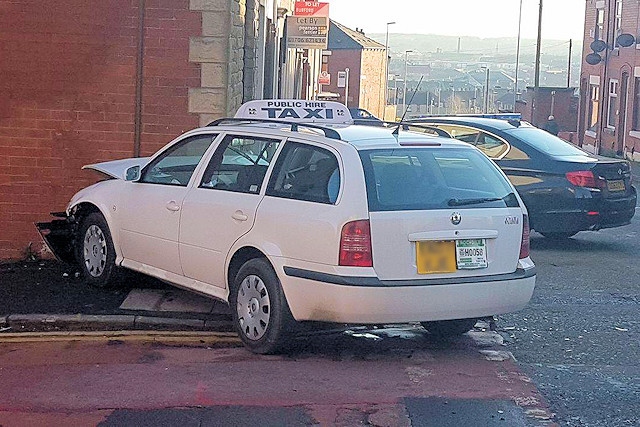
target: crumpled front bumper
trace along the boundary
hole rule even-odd
[[[50,222],[40,222],[35,224],[38,230],[49,248],[58,260],[67,263],[72,264],[76,262],[75,249],[76,224],[72,219],[68,217],[66,213],[52,213],[53,216],[62,219],[55,219]]]

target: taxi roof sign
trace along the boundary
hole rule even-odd
[[[336,124],[353,124],[353,119],[347,107],[339,102],[289,99],[275,99],[273,100],[256,100],[247,102],[240,107],[235,115],[235,118],[251,119],[256,120],[278,120],[290,122],[301,123]]]

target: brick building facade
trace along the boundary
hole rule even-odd
[[[578,134],[580,142],[585,149],[597,153],[624,155],[628,158],[640,161],[640,44],[636,43],[640,32],[640,3],[634,0],[586,0],[586,6],[583,59],[580,84],[580,107],[578,117]],[[592,41],[601,40],[603,50],[596,53],[602,58],[596,65],[590,65],[586,60],[593,58]],[[624,47],[619,43],[621,34],[629,34],[637,39],[628,47]]]
[[[383,96],[386,65],[385,46],[367,37],[362,33],[348,28],[332,20],[329,27],[328,50],[331,54],[326,56],[326,70],[331,76],[331,84],[323,86],[323,91],[340,94],[338,100],[351,108],[362,108],[367,110],[379,117],[383,117],[383,112],[385,100]],[[349,67],[348,100],[344,99],[345,89],[337,86],[337,74]]]
[[[153,153],[181,133],[215,118],[233,113],[242,102],[262,95],[264,52],[259,40],[277,18],[274,0],[89,0],[84,2],[16,1],[0,0],[0,121],[0,259],[20,258],[31,243],[31,250],[38,251],[43,247],[32,223],[48,219],[51,210],[63,210],[70,197],[78,190],[99,178],[94,173],[80,170],[84,164]]]

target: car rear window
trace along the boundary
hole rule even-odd
[[[492,161],[475,149],[426,148],[363,150],[360,154],[365,174],[369,207],[370,211],[419,210],[511,207],[517,207],[518,203],[511,186]]]
[[[532,127],[522,127],[515,129],[507,130],[506,132],[530,145],[543,153],[554,156],[588,156],[588,154],[577,147],[565,141],[550,133],[538,128]]]

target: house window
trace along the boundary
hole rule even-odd
[[[634,87],[633,110],[633,120],[632,124],[633,126],[633,130],[637,130],[640,131],[640,77],[635,77],[634,82]]]
[[[594,40],[598,40],[602,38],[604,30],[604,9],[597,9],[594,36]]]
[[[621,0],[616,0],[615,17],[614,26],[615,24],[614,31],[615,47],[619,47],[618,43],[617,42],[617,37],[622,33],[621,29],[622,21],[622,7],[623,1]]]
[[[588,126],[588,130],[595,131],[597,128],[598,123],[599,103],[599,85],[591,84],[590,87],[590,94],[589,113],[588,117],[589,119]]]
[[[607,127],[614,129],[616,122],[616,114],[618,91],[618,80],[610,79],[609,84],[608,100],[607,123]]]

